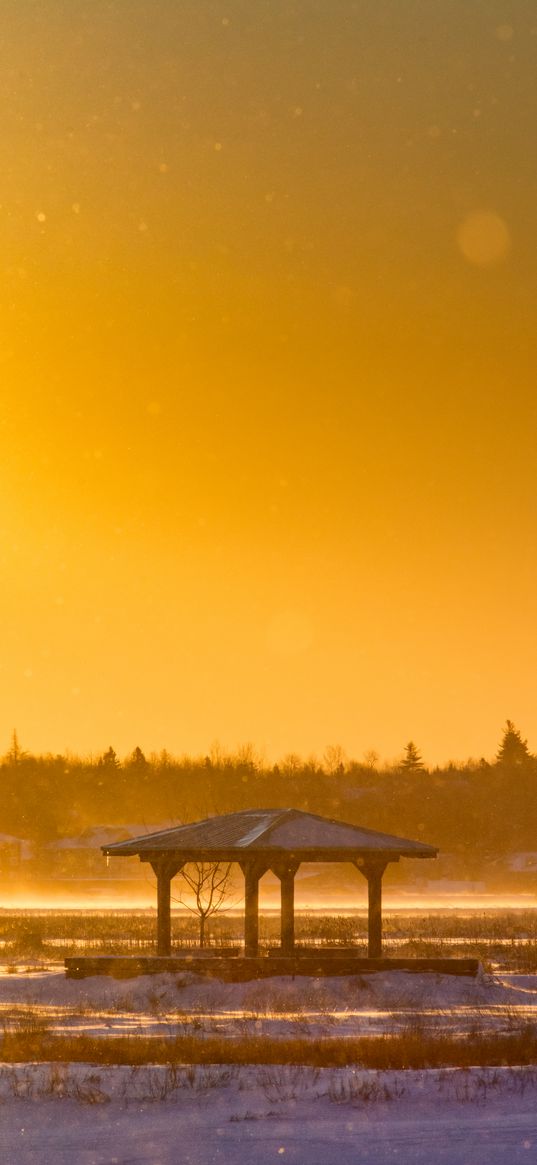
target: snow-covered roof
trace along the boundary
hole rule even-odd
[[[22,839],[15,836],[4,833],[0,833],[0,847],[4,846],[19,845],[25,845],[30,844],[26,839]]]
[[[512,854],[508,860],[507,865],[510,870],[517,872],[527,872],[537,869],[537,851],[520,851]]]
[[[396,859],[400,856],[432,858],[438,854],[436,848],[426,844],[374,831],[347,823],[288,808],[268,810],[249,810],[211,818],[198,822],[102,846],[105,853],[119,856],[167,853],[236,860],[246,855],[288,853],[302,860],[334,860],[371,856]]]
[[[64,837],[48,844],[47,848],[54,850],[82,850],[104,848],[107,844],[126,842],[135,837],[140,829],[140,825],[126,826],[115,826],[98,825],[88,827],[78,835],[69,837]]]

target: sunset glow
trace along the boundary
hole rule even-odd
[[[536,663],[535,406],[535,89],[537,30],[533,5],[519,1],[512,24],[499,0],[483,4],[305,2],[60,0],[53,4],[11,4],[3,20],[0,387],[2,403],[2,500],[0,508],[3,610],[0,692],[6,749],[13,725],[27,749],[99,754],[106,747],[206,754],[216,739],[229,749],[249,740],[272,761],[291,751],[307,756],[335,743],[357,758],[371,749],[390,759],[413,737],[428,764],[494,753],[505,718],[511,716],[537,748]]]

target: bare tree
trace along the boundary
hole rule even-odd
[[[373,749],[368,749],[364,754],[364,762],[365,766],[373,771],[377,769],[379,762],[380,758],[378,752]]]
[[[230,881],[231,863],[205,862],[187,863],[180,873],[191,893],[194,900],[193,904],[180,895],[178,900],[190,910],[199,917],[199,943],[201,949],[206,944],[207,924],[210,917],[222,910],[231,890]]]
[[[345,770],[347,762],[347,757],[345,752],[341,745],[328,744],[324,751],[323,758],[323,762],[326,772],[331,775],[342,774]]]

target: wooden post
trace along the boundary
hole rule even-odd
[[[171,916],[170,912],[171,898],[171,880],[182,866],[168,860],[150,862],[157,878],[157,956],[171,956]]]
[[[281,881],[281,951],[283,955],[291,956],[294,952],[295,946],[294,892],[294,879],[299,863],[292,863],[284,867],[276,867],[274,871]]]
[[[241,866],[245,880],[245,900],[244,923],[245,948],[244,952],[246,957],[256,957],[258,953],[259,929],[258,907],[259,903],[259,881],[266,869],[255,863],[243,862]]]
[[[368,885],[368,958],[381,958],[382,954],[382,878],[385,868],[385,864],[370,863],[365,865],[362,871],[367,879]]]

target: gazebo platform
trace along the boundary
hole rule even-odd
[[[122,979],[145,975],[165,973],[179,974],[188,972],[228,982],[237,982],[279,976],[305,976],[318,977],[358,975],[382,971],[398,971],[476,976],[479,969],[479,961],[475,959],[439,958],[368,958],[334,950],[329,953],[318,954],[309,951],[292,955],[269,955],[260,957],[207,955],[182,953],[168,956],[81,956],[69,957],[64,960],[66,977],[79,979],[94,976],[109,976]]]

